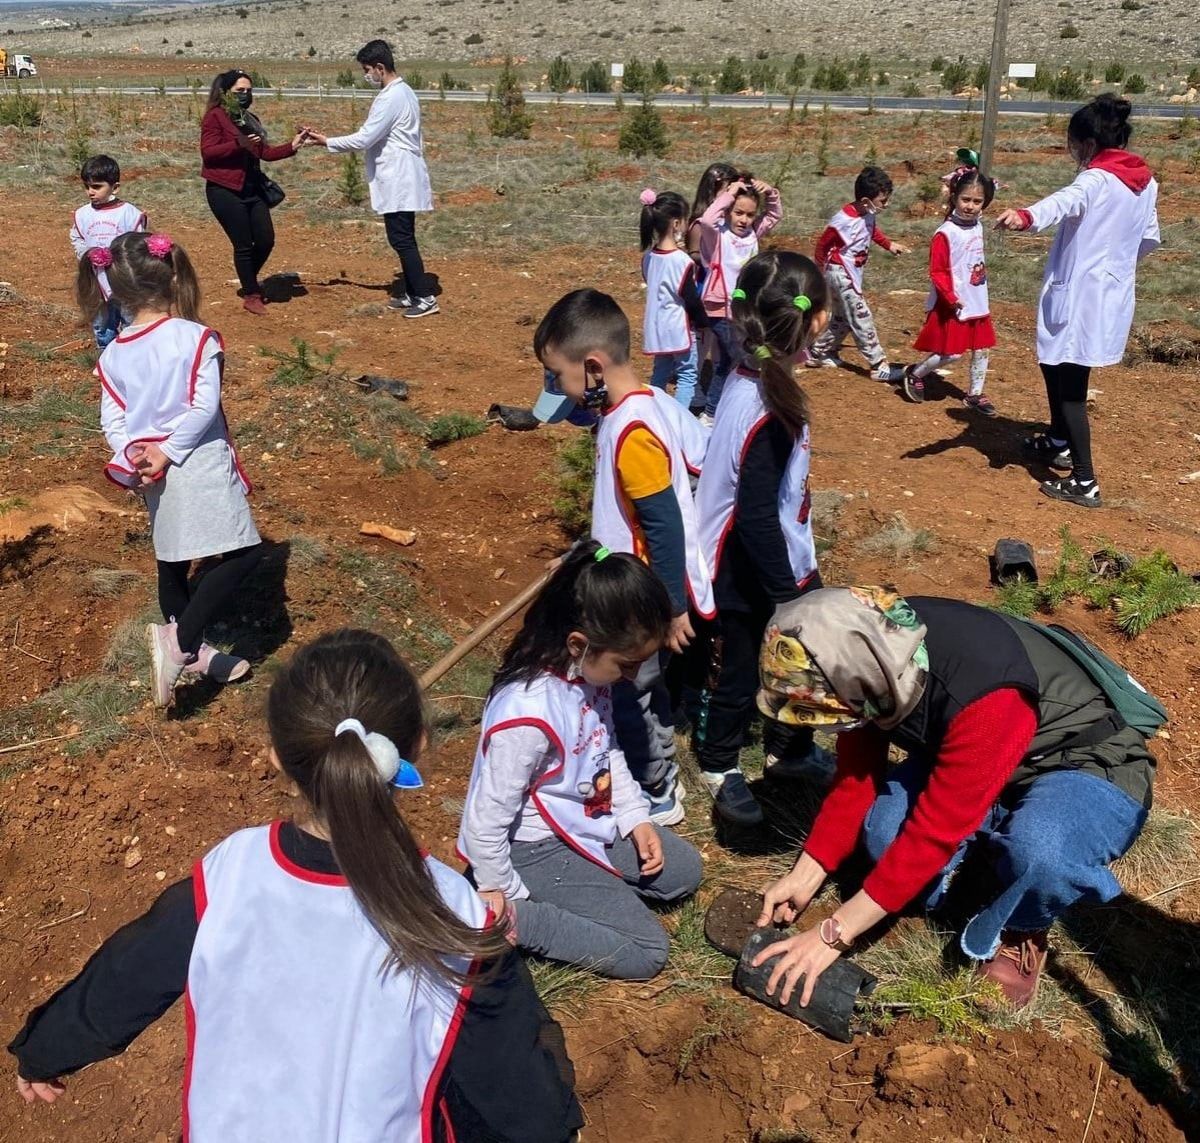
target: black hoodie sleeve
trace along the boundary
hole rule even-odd
[[[567,1143],[583,1124],[583,1114],[574,1093],[574,1072],[560,1027],[541,1003],[523,959],[514,952],[503,959],[494,978],[475,987],[450,1056],[441,1092],[443,1115],[438,1117],[437,1140],[470,1140],[474,1143]]]
[[[192,881],[190,877],[165,889],[146,913],[113,934],[90,959],[78,975],[32,1012],[8,1050],[17,1057],[19,1076],[33,1082],[48,1081],[124,1051],[141,1032],[168,1010],[185,990],[189,963],[198,927]]]

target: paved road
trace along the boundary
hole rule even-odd
[[[967,110],[982,111],[982,102],[952,97],[913,97],[878,95],[872,97],[840,94],[802,93],[796,100],[797,107],[808,103],[811,112],[825,105],[838,110],[867,110],[872,104],[878,112],[905,112],[960,113]],[[653,97],[656,105],[669,108],[771,109],[787,110],[790,98],[782,95],[709,95],[664,93]],[[1019,98],[1000,102],[1001,115],[1030,115],[1069,114],[1082,103]],[[617,97],[611,94],[525,92],[526,102],[532,104],[613,105]],[[281,90],[283,98],[353,99],[367,103],[373,95],[369,89],[286,87]],[[86,90],[107,94],[190,96],[204,92],[183,86],[170,86],[163,89],[151,86],[86,86]],[[1137,118],[1177,119],[1198,110],[1187,105],[1145,103],[1134,105]],[[423,90],[418,93],[422,100],[482,103],[489,97],[485,91],[449,91]],[[280,92],[272,88],[269,96],[264,92],[261,98],[271,98]],[[626,103],[638,97],[628,94]]]

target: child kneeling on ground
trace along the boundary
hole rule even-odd
[[[633,679],[644,660],[658,653],[670,625],[671,609],[666,589],[641,560],[588,543],[573,548],[529,610],[522,628],[506,651],[483,714],[480,738],[457,845],[483,898],[508,925],[509,938],[521,949],[618,979],[650,979],[665,967],[669,939],[661,923],[639,898],[673,903],[695,892],[702,877],[701,859],[694,846],[649,821],[649,807],[613,739],[611,687],[623,678]]]
[[[18,1060],[18,1090],[26,1101],[54,1101],[65,1089],[60,1077],[122,1051],[185,992],[188,1024],[182,1135],[191,1140],[299,1140],[322,1143],[356,1140],[491,1140],[512,1143],[566,1143],[583,1122],[559,1028],[541,1005],[521,958],[512,952],[483,902],[463,878],[421,850],[394,803],[395,788],[421,785],[414,761],[425,740],[421,691],[413,673],[384,638],[366,631],[342,629],[301,649],[272,685],[267,702],[272,761],[299,799],[299,818],[241,830],[218,844],[195,867],[192,876],[166,889],[147,913],[110,937],[77,977],[32,1013],[10,1048]]]

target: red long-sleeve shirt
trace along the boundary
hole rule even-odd
[[[955,289],[951,264],[949,243],[946,236],[940,232],[935,234],[931,242],[929,272],[930,280],[940,302],[952,312],[959,301]]]
[[[960,843],[977,829],[1026,754],[1037,730],[1038,715],[1034,699],[1014,688],[1002,688],[974,701],[951,720],[927,781],[898,836],[862,884],[869,897],[889,912],[898,912],[943,869]],[[805,852],[830,873],[837,869],[856,847],[865,820],[887,773],[888,738],[884,731],[870,725],[839,736],[837,774],[805,844]]]

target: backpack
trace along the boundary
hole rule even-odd
[[[1121,723],[1115,729],[1128,726],[1146,738],[1151,738],[1170,718],[1165,706],[1127,671],[1084,637],[1061,626],[1053,624],[1042,624],[1018,617],[1018,622],[1036,630],[1074,660],[1103,692],[1116,717],[1100,725]],[[1093,743],[1073,739],[1068,745],[1072,748]],[[1080,733],[1079,739],[1094,737],[1088,729]]]

